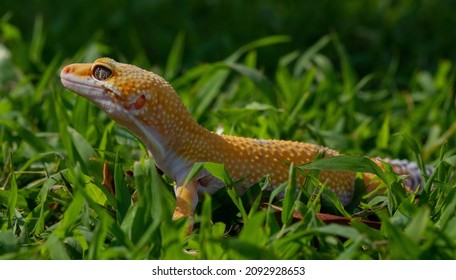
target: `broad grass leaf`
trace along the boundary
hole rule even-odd
[[[363,234],[356,229],[352,227],[342,225],[334,224],[331,224],[313,229],[316,232],[328,234],[335,235],[354,240],[364,236],[363,235]]]
[[[72,139],[72,142],[81,159],[85,166],[86,167],[90,166],[89,165],[89,160],[96,155],[95,151],[92,147],[85,139],[81,134],[74,129],[70,127],[67,127],[67,130]]]
[[[209,173],[223,182],[224,184],[229,185],[233,183],[232,179],[231,178],[223,165],[223,164],[214,163],[210,162],[205,162],[204,165],[204,169],[208,171]]]
[[[328,170],[339,171],[347,171],[356,172],[371,173],[376,175],[385,182],[389,182],[390,180],[384,173],[380,167],[370,159],[366,157],[344,155],[330,157],[318,159],[314,161],[300,165],[301,168],[308,169]]]

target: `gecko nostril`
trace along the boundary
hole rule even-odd
[[[67,66],[63,69],[62,73],[63,72],[65,74],[67,74],[71,72],[71,67]]]

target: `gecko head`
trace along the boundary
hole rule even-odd
[[[132,65],[120,63],[110,58],[99,58],[92,63],[80,64],[72,64],[63,68],[60,74],[62,83],[66,88],[90,100],[111,116],[118,122],[124,125],[129,125],[133,122],[139,121],[144,124],[148,124],[151,120],[154,103],[158,100],[160,92],[171,88],[165,80],[153,73]]]
[[[132,65],[120,63],[108,58],[100,58],[91,63],[65,65],[60,74],[62,83],[66,88],[86,98],[99,107],[118,123],[126,127],[144,141],[155,158],[165,158],[165,147],[170,139],[175,139],[178,129],[184,127],[188,130],[190,126],[197,126],[196,122],[194,122],[171,85],[158,75]]]

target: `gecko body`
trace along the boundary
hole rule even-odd
[[[185,185],[185,180],[195,162],[213,162],[223,164],[233,180],[243,179],[240,190],[253,184],[265,175],[269,175],[271,190],[287,180],[289,163],[299,165],[313,160],[318,153],[323,152],[327,156],[336,156],[339,152],[314,144],[281,140],[265,140],[216,134],[200,126],[191,116],[170,84],[157,74],[142,69],[133,65],[120,63],[108,58],[101,58],[92,63],[72,64],[64,67],[60,74],[62,84],[68,89],[86,98],[99,107],[117,122],[126,127],[139,137],[151,152],[158,167],[175,182],[176,207],[172,218],[188,217],[192,218],[199,196],[204,192],[213,193],[224,186],[222,182],[204,170],[195,178]],[[345,206],[351,202],[354,190],[355,172],[323,171],[320,174],[319,180],[335,193]],[[418,168],[410,168],[410,162],[391,162],[394,169],[410,177],[412,183],[408,188],[415,189],[422,180]],[[372,174],[362,174],[365,184],[369,185],[374,177]],[[380,165],[380,161],[375,161]]]

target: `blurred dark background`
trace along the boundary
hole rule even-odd
[[[314,1],[232,0],[190,0],[186,1],[170,0],[121,0],[117,1],[99,0],[80,0],[64,1],[60,0],[28,1],[2,0],[0,6],[0,43],[6,45],[12,52],[16,62],[32,68],[48,63],[55,57],[70,58],[83,49],[94,43],[102,54],[125,59],[130,62],[144,58],[152,65],[164,66],[175,36],[181,32],[185,35],[185,48],[183,58],[184,69],[200,62],[221,60],[246,43],[268,35],[283,34],[292,36],[290,42],[260,50],[260,62],[267,69],[276,65],[278,58],[294,50],[304,50],[329,32],[335,34],[346,48],[354,68],[359,76],[374,72],[381,74],[394,68],[395,78],[399,83],[408,81],[411,74],[417,70],[434,71],[441,59],[456,60],[456,0],[402,0],[335,1],[327,0]],[[18,41],[29,43],[35,55],[30,58],[30,49],[24,48]],[[335,56],[334,51],[327,50],[328,57]]]

